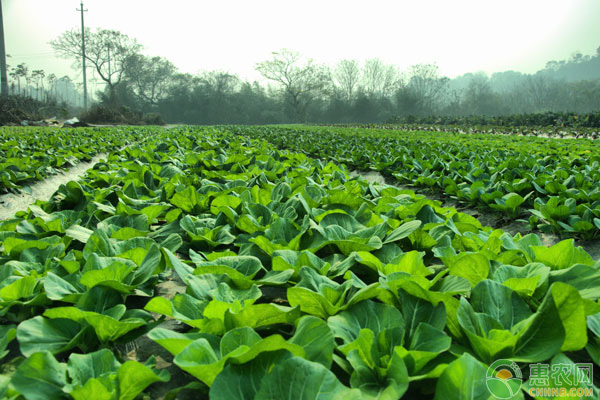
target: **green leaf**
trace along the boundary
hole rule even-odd
[[[439,330],[443,330],[446,324],[446,311],[442,301],[435,306],[429,302],[412,295],[400,288],[398,294],[401,304],[403,317],[405,321],[406,325],[405,340],[408,342],[413,336],[421,323],[425,323]]]
[[[79,298],[84,290],[79,290],[66,280],[50,272],[49,271],[44,281],[44,289],[48,298],[52,300],[59,300],[67,302],[76,302]]]
[[[7,345],[16,337],[16,330],[14,325],[0,325],[0,360],[10,352],[6,349]]]
[[[299,356],[305,356],[303,348],[297,345],[287,342],[279,335],[272,335],[262,339],[250,328],[244,327],[229,331],[224,335],[218,348],[204,338],[197,339],[189,345],[175,357],[174,362],[178,367],[189,373],[206,384],[210,387],[216,377],[222,370],[229,359],[236,363],[245,363],[257,357],[260,353],[285,349]]]
[[[451,275],[462,277],[466,279],[474,286],[482,280],[487,278],[490,266],[487,257],[480,253],[462,253],[455,256],[447,257],[443,257],[442,260],[449,270]]]
[[[348,309],[328,319],[327,323],[336,338],[341,338],[344,344],[350,344],[358,338],[359,334],[362,329],[368,329],[372,331],[376,334],[384,330],[394,328],[399,328],[404,332],[405,323],[401,313],[397,308],[369,300],[354,305]]]
[[[12,378],[11,382],[12,386],[28,400],[62,399],[64,396],[63,388],[66,384],[66,379],[65,366],[57,362],[49,351],[31,353],[29,358],[19,365]]]
[[[26,356],[29,356],[36,352],[47,351],[56,354],[70,349],[74,347],[78,344],[79,336],[81,332],[81,328],[79,324],[73,321],[66,319],[47,319],[41,316],[38,316],[20,323],[17,329],[17,339],[19,343],[21,352]]]
[[[487,279],[478,283],[472,290],[470,302],[475,310],[488,315],[501,324],[504,329],[509,330],[519,322],[529,317],[531,314],[529,307],[519,295],[508,287]]]
[[[291,308],[270,303],[256,304],[248,306],[236,313],[231,310],[227,310],[224,317],[224,322],[227,330],[241,327],[247,327],[256,328],[268,326],[276,324],[293,324],[301,315],[299,307],[295,307]]]
[[[429,362],[444,352],[450,349],[452,339],[441,330],[421,321],[412,335],[412,337],[407,352],[402,357],[411,375],[415,375],[421,371]]]
[[[101,379],[91,378],[83,385],[75,387],[69,394],[76,400],[111,400],[117,398],[117,392],[115,382],[117,377],[111,376]]]
[[[146,325],[147,321],[138,317],[121,319],[126,310],[125,306],[121,304],[109,310],[117,315],[106,315],[90,311],[84,311],[74,307],[60,307],[49,309],[43,313],[45,316],[53,319],[69,319],[78,322],[86,321],[93,328],[99,340],[103,343],[115,340],[129,332],[139,327]],[[147,312],[147,320],[150,316]]]
[[[558,282],[552,285],[551,290],[552,296],[559,313],[566,336],[561,348],[561,352],[571,351],[575,351],[583,349],[587,343],[586,315],[584,303],[577,289],[567,284]]]
[[[35,294],[35,291],[38,280],[33,276],[28,276],[16,279],[11,283],[5,286],[0,289],[0,300],[5,302],[16,301],[16,300],[29,298]]]
[[[257,393],[262,383],[263,378],[271,372],[275,366],[280,364],[285,360],[293,356],[284,350],[260,353],[256,358],[246,363],[239,365],[229,363],[215,379],[210,389],[210,398],[216,400],[228,400],[232,399],[247,400],[254,400]]]
[[[515,349],[515,354],[510,358],[514,361],[531,362],[542,362],[558,354],[565,340],[566,334],[562,323],[560,314],[553,296],[554,284],[546,295],[542,303],[535,314],[520,323],[520,325],[524,325],[523,330],[519,335],[519,339]]]
[[[65,232],[66,236],[76,240],[83,243],[87,243],[88,240],[93,233],[93,231],[79,225],[71,225]]]
[[[467,353],[464,353],[461,357],[449,364],[436,383],[435,400],[493,400],[497,399],[489,390],[486,384],[486,377],[487,367]],[[520,391],[516,391],[516,396],[510,398],[515,399],[523,399],[523,395]]]
[[[361,398],[370,399],[385,399],[394,400],[400,398],[408,390],[409,378],[406,366],[400,355],[400,347],[395,347],[391,354],[391,358],[389,362],[385,362],[383,366],[374,368],[366,363],[359,350],[353,350],[348,354],[347,358],[354,369],[350,382],[352,387],[360,390],[361,394]],[[390,355],[386,355],[385,358],[390,358]]]
[[[565,269],[577,264],[593,265],[594,261],[583,249],[574,247],[574,239],[567,239],[569,240],[564,240],[550,247],[540,246],[532,246],[531,248],[535,256],[534,261],[543,263],[554,270],[558,270]]]
[[[109,374],[117,371],[120,365],[111,351],[107,349],[102,349],[95,352],[86,354],[70,354],[67,366],[67,370],[72,386],[84,386],[88,380],[95,378],[99,378],[106,374]]]
[[[295,333],[290,339],[290,343],[296,344],[304,348],[306,354],[305,358],[310,361],[317,362],[329,369],[331,367],[335,345],[334,338],[332,333],[326,322],[318,318],[311,316],[305,316],[298,320]]]
[[[383,244],[391,243],[405,238],[418,229],[422,224],[420,220],[414,220],[405,223],[400,226],[393,231],[387,236],[383,242]]]
[[[566,269],[551,272],[549,278],[549,283],[552,284],[556,282],[560,282],[565,283],[575,288],[579,293],[582,298],[595,301],[600,299],[600,271],[595,268],[580,264]]]
[[[410,274],[414,276],[427,276],[433,274],[430,270],[426,268],[423,261],[423,257],[424,253],[413,250],[404,254],[400,257],[396,263],[392,264],[388,264],[384,267],[384,271],[386,275],[396,272],[405,272]]]
[[[202,338],[202,337],[207,338],[207,334],[199,333],[180,333],[169,329],[159,328],[155,328],[148,333],[148,337],[160,345],[175,356],[180,353],[190,344],[196,340]]]
[[[168,382],[170,377],[167,371],[163,370],[157,373],[147,366],[135,361],[126,361],[119,369],[117,373],[119,384],[119,391],[120,395],[119,400],[133,400],[147,387],[153,383],[158,382]]]
[[[261,386],[255,398],[255,400],[344,400],[361,399],[360,392],[347,388],[339,382],[334,374],[321,364],[308,361],[297,357],[293,357],[275,366],[271,373],[264,378]]]

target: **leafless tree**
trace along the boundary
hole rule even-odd
[[[379,59],[368,59],[364,65],[362,75],[362,83],[364,92],[369,96],[387,97],[396,90],[401,81],[400,75],[395,67],[391,65],[387,65]]]
[[[84,33],[85,41],[85,58],[103,82],[107,85],[109,92],[109,101],[113,104],[117,103],[116,89],[123,79],[128,58],[143,48],[135,39],[130,38],[126,35],[114,30],[98,29],[94,32],[87,28]],[[60,57],[73,60],[76,67],[81,68],[82,60],[81,31],[74,29],[63,33],[56,39],[49,43]]]
[[[305,61],[298,52],[285,49],[273,53],[273,59],[259,63],[256,68],[264,77],[277,83],[283,91],[293,114],[293,118],[298,121],[306,121],[307,106],[318,96],[321,95],[326,88],[330,80],[328,71],[325,67],[317,65],[310,59]]]
[[[24,64],[26,63],[22,63],[16,66],[15,71],[14,71],[17,78],[18,86],[18,95],[24,95],[24,90],[22,93],[21,88],[21,78],[23,78],[27,79],[28,74],[29,72],[28,67]]]
[[[333,77],[335,85],[338,87],[343,94],[345,100],[349,101],[353,99],[354,93],[358,86],[360,77],[360,69],[358,61],[354,60],[341,60],[335,67],[333,71]]]
[[[36,70],[32,70],[32,77],[35,81],[36,87],[36,99],[39,100],[44,100],[40,98],[40,81],[41,83],[42,91],[42,95],[44,91],[43,80],[45,76],[45,71],[40,69]]]
[[[418,103],[422,113],[432,113],[436,106],[443,96],[444,92],[447,87],[449,79],[440,75],[438,66],[434,64],[419,64],[411,67],[409,71],[409,75],[407,87]]]

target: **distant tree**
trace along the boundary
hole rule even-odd
[[[31,94],[31,84],[33,80],[33,75],[27,73],[24,77],[26,81],[26,86],[25,91],[27,96],[32,97]]]
[[[415,101],[418,114],[431,114],[435,113],[436,108],[443,97],[444,92],[447,87],[449,79],[440,75],[438,66],[433,64],[421,64],[410,67],[409,76],[407,84],[403,91],[405,93]]]
[[[85,56],[86,60],[98,76],[107,86],[109,94],[108,99],[112,106],[118,102],[116,88],[123,81],[127,60],[134,54],[138,53],[143,48],[137,41],[118,31],[103,29],[98,29],[94,32],[87,28],[84,33],[85,41]],[[60,57],[73,60],[76,67],[81,69],[82,63],[81,30],[71,30],[62,33],[58,38],[49,43]]]
[[[499,97],[492,89],[489,78],[483,73],[472,74],[472,75],[464,95],[464,104],[465,110],[464,114],[471,115],[498,115],[503,113],[503,109]]]
[[[172,78],[176,71],[176,67],[164,57],[148,57],[135,52],[127,58],[125,64],[125,69],[126,79],[133,93],[139,100],[152,106],[156,106],[160,100],[164,99],[167,94],[167,90]]]
[[[18,95],[20,91],[20,77],[18,72],[16,68],[11,68],[9,75],[10,76],[12,80],[11,85],[11,94],[15,96],[15,81],[17,81],[18,85],[18,91],[16,94]]]
[[[40,99],[40,84],[41,82],[42,92],[43,94],[44,90],[43,82],[45,75],[45,71],[40,69],[36,70],[32,70],[32,77],[35,82],[36,86],[36,99],[38,100],[42,100],[44,99]]]
[[[343,94],[343,98],[347,101],[352,100],[359,83],[360,75],[360,70],[358,61],[354,60],[341,60],[335,67],[332,74],[335,84]]]
[[[46,77],[48,85],[48,96],[49,98],[53,98],[54,83],[55,83],[57,77],[56,76],[53,72],[52,74],[50,74]]]
[[[568,85],[570,94],[569,98],[571,101],[571,110],[575,110],[579,112],[597,112],[600,108],[600,80],[594,80],[592,81],[585,81],[573,82]]]
[[[167,121],[174,122],[199,123],[201,122],[198,117],[197,105],[194,101],[193,95],[195,87],[199,86],[199,79],[191,74],[175,73],[171,79],[171,83],[167,89],[167,93],[164,99],[159,102],[160,111]]]
[[[387,97],[397,89],[401,81],[400,76],[395,66],[385,64],[379,59],[370,59],[365,62],[362,73],[362,86],[365,93],[369,96]]]
[[[540,74],[530,75],[526,76],[521,89],[528,99],[531,106],[531,112],[535,112],[546,111],[546,103],[551,90],[550,86],[551,84],[550,80],[547,76]]]
[[[200,76],[200,80],[204,111],[205,113],[205,119],[208,123],[215,124],[220,124],[228,122],[232,118],[231,114],[232,98],[235,94],[240,84],[239,78],[235,75],[226,72],[218,71],[211,71],[205,73]]]
[[[27,79],[28,74],[29,70],[25,63],[18,64],[15,70],[15,74],[17,78],[18,86],[18,94],[20,95],[24,95],[24,92],[21,92],[21,78]]]
[[[327,87],[330,81],[329,74],[326,68],[315,64],[312,60],[303,60],[300,53],[284,49],[273,53],[273,59],[259,63],[256,68],[264,77],[277,83],[283,91],[285,100],[291,109],[292,117],[295,121],[306,121],[307,113],[307,107],[316,97],[321,95]]]

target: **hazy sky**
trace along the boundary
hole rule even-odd
[[[592,55],[600,45],[600,0],[436,0],[356,1],[308,0],[300,1],[266,0],[243,1],[149,0],[86,0],[83,5],[89,10],[85,16],[87,26],[116,29],[135,38],[144,45],[146,54],[166,56],[182,71],[191,73],[216,69],[231,72],[252,80],[260,77],[254,69],[256,63],[269,58],[271,52],[283,48],[295,49],[319,62],[331,65],[344,58],[361,60],[377,57],[404,70],[412,64],[437,62],[442,73],[450,77],[480,70],[489,73],[511,69],[530,73],[542,68],[548,60],[566,59],[576,51]],[[31,69],[41,68],[61,76],[67,74],[79,80],[80,74],[70,68],[71,62],[55,59],[48,42],[65,30],[80,27],[79,0],[1,0],[3,5],[7,52],[13,56],[7,60],[11,66],[25,61]]]

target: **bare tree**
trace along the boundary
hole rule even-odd
[[[293,117],[296,121],[306,121],[307,109],[308,105],[325,90],[330,80],[328,72],[325,67],[314,64],[312,60],[303,60],[299,53],[285,49],[275,52],[274,51],[272,60],[262,62],[256,65],[256,69],[266,78],[279,84],[292,111]]]
[[[116,89],[123,79],[127,60],[134,54],[138,53],[143,47],[134,39],[130,38],[126,35],[114,30],[98,29],[94,32],[87,28],[84,32],[85,42],[85,57],[96,73],[106,85],[109,92],[109,102],[114,105],[118,102]],[[81,68],[82,60],[81,32],[77,30],[71,30],[63,33],[56,39],[49,43],[60,57],[73,60],[76,67]]]
[[[360,77],[360,70],[358,61],[354,60],[341,60],[336,66],[333,72],[334,83],[339,87],[345,98],[348,101],[352,100],[355,90],[357,89]]]
[[[43,82],[45,75],[45,71],[40,69],[37,70],[33,70],[32,73],[32,77],[35,81],[36,87],[36,99],[40,101],[40,91],[39,93],[40,87],[40,83],[41,81],[42,91],[43,94],[44,90]]]
[[[18,88],[18,94],[20,95],[24,95],[21,91],[21,78],[23,78],[27,79],[28,73],[29,72],[28,68],[25,63],[18,64],[15,70],[15,75],[17,76]]]
[[[392,65],[387,65],[379,59],[370,59],[365,62],[362,73],[362,86],[364,91],[368,96],[372,97],[376,96],[381,97],[387,97],[396,90],[401,82],[401,79],[397,69]]]
[[[48,93],[49,91],[48,97],[52,99],[53,95],[54,83],[55,83],[57,76],[53,73],[46,77],[48,84]]]
[[[12,79],[11,86],[11,94],[14,95],[15,95],[15,81],[19,82],[18,87],[18,91],[17,95],[20,94],[20,76],[16,68],[11,68],[11,72],[9,74]]]
[[[134,95],[142,101],[151,105],[155,105],[166,96],[171,77],[175,74],[176,70],[175,66],[169,61],[162,57],[148,57],[137,53],[129,56],[125,64],[126,74],[126,78],[130,85]]]
[[[407,84],[407,89],[416,101],[421,113],[425,114],[429,113],[433,113],[438,103],[441,99],[448,84],[449,78],[440,76],[438,66],[433,64],[419,64],[411,67],[409,71],[409,78]]]

